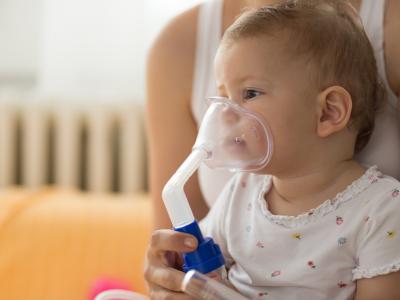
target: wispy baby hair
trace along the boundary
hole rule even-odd
[[[228,28],[224,35],[222,43],[229,44],[239,39],[263,36],[271,36],[284,39],[288,42],[288,53],[295,57],[304,57],[311,68],[312,72],[311,78],[321,90],[333,85],[340,85],[349,92],[352,98],[352,109],[350,125],[358,130],[358,134],[355,147],[356,153],[363,149],[368,142],[373,131],[376,112],[383,106],[385,95],[384,89],[379,79],[376,63],[372,47],[356,11],[347,0],[286,0],[276,4],[246,11]]]

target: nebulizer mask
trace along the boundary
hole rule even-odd
[[[187,273],[182,283],[182,290],[197,299],[223,299],[242,300],[246,298],[231,289],[226,287],[223,283],[226,274],[223,256],[219,247],[210,237],[203,237],[198,224],[193,215],[184,191],[184,185],[203,162],[211,168],[222,169],[228,169],[235,172],[255,172],[266,167],[272,156],[273,150],[273,141],[271,132],[264,118],[227,98],[221,97],[208,97],[209,107],[202,121],[197,138],[191,153],[164,187],[162,197],[173,226],[174,230],[194,235],[198,241],[198,248],[193,252],[185,253],[183,271]],[[100,300],[123,299],[132,300],[145,299],[131,294],[113,294],[108,290],[109,297],[95,299]]]
[[[263,117],[249,110],[227,98],[221,97],[212,97],[208,99],[209,107],[202,121],[195,144],[192,152],[201,151],[207,154],[203,162],[211,168],[226,169],[233,171],[245,172],[256,171],[264,168],[268,163],[271,158],[273,146],[271,133],[267,124]]]

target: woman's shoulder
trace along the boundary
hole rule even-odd
[[[153,42],[147,56],[146,76],[147,96],[147,103],[150,114],[150,123],[159,124],[163,124],[163,131],[168,130],[178,130],[180,135],[189,136],[192,140],[193,130],[192,117],[188,109],[192,92],[193,68],[195,56],[197,21],[197,16],[200,6],[196,6],[176,16],[166,24]],[[166,118],[160,122],[160,117]],[[184,137],[188,144],[188,139]],[[167,139],[172,138],[169,135]]]
[[[152,44],[147,57],[146,77],[147,87],[147,96],[149,105],[155,104],[158,110],[170,110],[166,113],[171,116],[180,115],[189,116],[186,112],[191,99],[196,42],[197,18],[200,6],[196,6],[178,15],[168,22],[158,35]],[[176,121],[181,123],[181,120]],[[169,111],[174,109],[176,111]]]
[[[389,83],[399,98],[400,96],[400,41],[399,37],[400,27],[400,1],[396,0],[387,0],[386,4],[385,23],[385,30],[384,34],[385,38],[385,57],[387,68],[387,72]]]
[[[152,44],[149,53],[148,59],[150,62],[154,60],[168,62],[172,65],[179,66],[179,65],[188,67],[187,62],[193,62],[195,53],[196,41],[197,21],[200,5],[197,5],[188,10],[185,11],[176,16],[169,21],[160,32]]]

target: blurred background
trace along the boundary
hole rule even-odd
[[[151,230],[151,210],[146,181],[146,144],[144,114],[145,96],[145,65],[148,49],[161,28],[175,15],[201,1],[195,0],[0,0],[0,289],[0,299],[17,300],[91,300],[98,291],[110,288],[127,288],[146,293],[143,276],[144,253]]]
[[[5,0],[0,0],[0,107],[0,185],[21,184],[32,187],[44,184],[55,184],[67,187],[78,187],[85,190],[100,191],[133,192],[146,188],[145,159],[145,146],[143,132],[142,110],[145,99],[145,66],[146,54],[152,41],[165,23],[174,15],[200,2],[198,0]]]

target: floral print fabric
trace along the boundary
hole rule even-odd
[[[220,246],[226,258],[229,278],[231,282],[240,292],[252,299],[314,299],[327,299],[331,300],[353,299],[357,279],[368,278],[400,270],[400,182],[388,176],[382,175],[376,167],[371,167],[360,177],[334,198],[327,200],[318,207],[298,216],[283,216],[273,215],[268,209],[264,196],[268,192],[272,181],[270,176],[243,173],[235,175],[227,185],[201,225],[204,233],[213,237]]]

